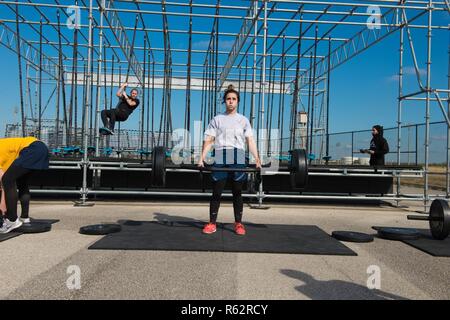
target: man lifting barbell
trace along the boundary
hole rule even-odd
[[[215,159],[214,168],[232,168],[241,169],[246,167],[245,158],[245,142],[247,142],[249,150],[255,159],[257,169],[261,169],[261,164],[258,153],[251,126],[249,120],[241,114],[237,113],[237,109],[240,98],[238,93],[231,84],[224,93],[223,102],[226,106],[226,111],[214,117],[206,130],[202,152],[198,163],[198,167],[203,168],[205,159],[213,144],[215,145]],[[216,232],[216,222],[220,205],[220,199],[227,180],[230,177],[232,181],[233,205],[235,221],[234,229],[237,235],[245,235],[245,229],[242,223],[243,206],[242,195],[242,187],[247,178],[247,173],[243,171],[213,171],[212,174],[213,193],[210,202],[210,217],[209,222],[203,227],[203,233],[210,234]]]

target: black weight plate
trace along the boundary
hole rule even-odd
[[[447,238],[450,232],[450,211],[448,203],[444,200],[440,199],[435,199],[432,203],[430,209],[430,219],[429,224],[431,233],[433,237],[438,240],[443,240]]]
[[[405,228],[385,227],[381,227],[377,229],[379,237],[384,239],[395,240],[413,240],[417,239],[421,236],[418,230],[414,229]]]
[[[297,149],[291,151],[290,173],[291,185],[293,189],[303,189],[307,185],[308,177],[308,166],[306,152],[304,149]]]
[[[342,241],[355,242],[361,243],[372,242],[375,238],[371,235],[367,234],[358,232],[346,231],[334,231],[333,230],[332,235],[335,239]]]
[[[93,235],[104,235],[121,231],[121,226],[118,224],[98,224],[96,225],[91,225],[85,226],[80,228],[79,232],[80,234]]]
[[[15,231],[23,233],[38,233],[47,232],[51,230],[51,225],[50,223],[40,222],[33,222],[33,221],[30,223],[23,223],[19,228],[15,229]]]
[[[152,185],[154,186],[163,187],[165,186],[165,182],[166,170],[165,165],[166,151],[165,147],[161,146],[158,146],[153,149],[152,166],[152,175],[151,173],[152,181]]]

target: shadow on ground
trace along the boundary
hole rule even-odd
[[[323,281],[315,279],[314,277],[306,273],[300,271],[288,269],[283,269],[279,272],[287,276],[301,281],[303,284],[295,287],[296,290],[308,297],[314,300],[408,300],[406,298],[375,289],[370,289],[362,285],[340,280],[333,280]]]

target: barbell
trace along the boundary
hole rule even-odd
[[[303,148],[290,151],[291,159],[289,166],[291,185],[293,189],[303,189],[307,185],[308,177],[308,166],[306,152]],[[151,182],[153,186],[160,187],[164,187],[166,178],[166,148],[162,146],[158,146],[153,149],[152,156],[152,163]],[[205,166],[207,167],[200,167],[192,165],[185,165],[180,167],[181,168],[193,170],[198,170],[200,173],[205,172],[212,172],[216,171],[225,172],[254,172],[258,186],[261,181],[261,170],[255,167],[235,168],[224,167],[224,168]]]
[[[435,199],[432,203],[430,207],[430,211],[428,216],[408,215],[407,218],[409,220],[420,220],[429,221],[429,225],[431,233],[434,239],[443,240],[447,238],[450,232],[450,209],[448,204],[446,200],[440,199]]]

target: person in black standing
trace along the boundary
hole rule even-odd
[[[116,121],[126,121],[131,114],[139,105],[139,101],[137,97],[138,93],[137,89],[132,89],[129,97],[125,90],[127,84],[123,83],[119,89],[116,94],[120,100],[115,109],[105,110],[101,111],[101,117],[104,127],[100,129],[100,133],[105,134],[114,134],[114,127]]]
[[[371,166],[381,166],[385,165],[385,156],[389,151],[389,146],[387,140],[383,136],[383,127],[379,125],[374,125],[372,128],[372,135],[373,137],[370,143],[370,149],[361,150],[361,152],[370,154],[370,162],[369,162]]]

